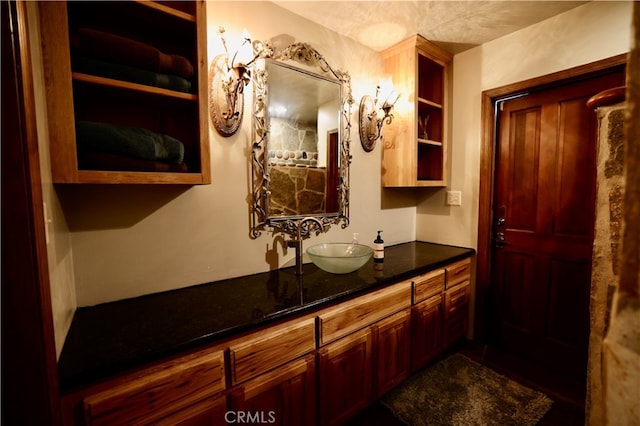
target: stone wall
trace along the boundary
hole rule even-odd
[[[604,409],[603,396],[602,343],[607,333],[613,297],[616,288],[619,272],[618,258],[619,242],[622,220],[622,198],[624,191],[624,177],[623,173],[624,159],[623,132],[625,103],[619,103],[609,106],[598,106],[596,112],[598,119],[597,193],[596,198],[596,218],[593,250],[590,311],[591,330],[589,345],[589,359],[586,409],[593,425],[603,425]]]
[[[270,122],[268,143],[269,147],[269,163],[282,165],[286,164],[307,165],[313,166],[317,165],[318,155],[318,137],[315,123],[306,124],[301,122],[295,122],[282,119],[272,118]]]
[[[640,425],[640,119],[640,64],[640,7],[637,1],[633,3],[633,38],[627,69],[626,106],[624,110],[623,131],[618,128],[621,112],[614,106],[611,112],[602,111],[610,123],[606,125],[601,121],[600,132],[606,132],[600,140],[600,151],[606,160],[598,163],[598,204],[594,250],[594,267],[592,277],[592,324],[590,344],[589,375],[587,402],[587,425]],[[614,292],[610,291],[613,279]]]
[[[624,188],[620,245],[618,263],[619,278],[612,306],[609,327],[603,343],[603,361],[605,405],[605,422],[609,425],[640,425],[640,119],[640,48],[640,5],[634,1],[633,23],[634,31],[633,45],[629,57],[627,76],[627,107],[625,111],[624,166]]]
[[[326,209],[325,202],[326,168],[292,166],[288,165],[270,165],[270,192],[268,212],[269,216],[312,214],[324,213]]]
[[[268,216],[313,214],[326,213],[325,198],[325,193],[327,174],[326,168],[317,167],[318,161],[318,137],[315,123],[307,124],[301,122],[272,118],[270,123],[269,146],[268,158],[270,179],[269,185],[270,193],[268,211]]]

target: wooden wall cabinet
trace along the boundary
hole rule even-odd
[[[445,187],[447,178],[448,112],[449,108],[449,74],[453,55],[419,35],[416,35],[381,52],[385,73],[391,76],[396,90],[401,93],[401,100],[396,104],[395,119],[391,124],[383,128],[383,147],[382,183],[384,187]]]
[[[41,33],[49,131],[52,177],[54,183],[206,184],[210,182],[209,131],[207,109],[206,17],[204,0],[179,2],[143,1],[111,2],[72,1],[40,2]],[[152,137],[126,132],[114,133],[95,130],[95,122],[104,130],[104,124],[131,127],[152,133]],[[183,145],[183,159],[164,155],[169,137]],[[144,64],[127,62],[132,55],[134,62],[144,57]],[[183,75],[173,75],[181,71],[176,64],[183,64]],[[130,50],[122,47],[132,42]],[[93,126],[89,132],[87,122]]]

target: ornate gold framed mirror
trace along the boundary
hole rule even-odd
[[[295,43],[280,51],[273,50],[271,55],[261,57],[255,62],[253,70],[253,142],[251,156],[252,175],[251,238],[258,238],[265,229],[292,235],[299,240],[308,237],[313,232],[324,232],[333,224],[340,224],[344,229],[349,223],[349,183],[351,112],[353,103],[349,74],[331,67],[322,55],[306,43]]]

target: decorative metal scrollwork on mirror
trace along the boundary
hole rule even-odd
[[[349,183],[351,112],[353,102],[349,73],[332,68],[321,54],[306,43],[295,43],[280,51],[270,50],[270,55],[261,57],[254,65],[253,82],[254,87],[252,165],[251,238],[258,238],[264,230],[282,232],[300,240],[327,230],[331,224],[340,224],[345,229],[349,223]]]

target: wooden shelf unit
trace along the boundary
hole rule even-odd
[[[449,104],[448,95],[448,80],[452,55],[421,36],[416,35],[382,52],[385,73],[391,75],[394,85],[403,98],[401,108],[395,111],[396,119],[383,129],[383,166],[382,183],[384,187],[446,187],[447,171],[447,121]]]
[[[209,134],[207,109],[206,20],[205,1],[198,0],[179,2],[141,1],[113,2],[43,2],[39,3],[45,82],[49,128],[52,177],[54,183],[144,184],[210,184],[210,167]],[[188,80],[191,86],[190,92],[183,92],[76,71],[73,64],[79,55],[73,47],[72,38],[79,28],[100,31],[133,40],[153,47],[164,53],[183,56],[193,65],[194,73]],[[89,121],[142,128],[154,133],[171,136],[184,144],[184,163],[179,165],[113,156],[107,166],[80,163],[76,141],[76,121]]]

